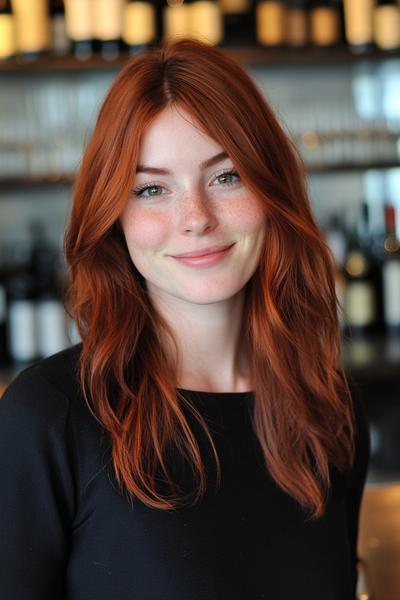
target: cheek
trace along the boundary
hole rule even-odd
[[[137,249],[142,250],[155,250],[162,245],[168,238],[169,226],[168,217],[153,213],[147,210],[143,211],[134,211],[132,210],[123,215],[121,219],[122,228],[124,232],[128,247],[131,250]]]
[[[253,198],[246,197],[240,200],[232,207],[231,218],[232,223],[235,223],[239,231],[250,234],[262,232],[265,230],[266,222],[266,212],[264,207],[260,203],[260,202]]]

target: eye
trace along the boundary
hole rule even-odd
[[[162,186],[154,184],[150,184],[150,185],[139,186],[133,190],[133,194],[138,197],[141,196],[152,197],[160,195],[161,194],[156,193],[157,190],[164,189]],[[149,191],[149,193],[145,194],[146,191]]]
[[[238,182],[233,179],[241,180],[239,175],[234,169],[230,169],[230,170],[223,171],[223,172],[216,176],[215,180],[219,180],[219,184],[232,185]]]

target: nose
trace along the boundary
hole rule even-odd
[[[182,204],[180,208],[180,227],[182,232],[187,233],[200,233],[216,227],[218,221],[210,200],[207,195],[200,192],[192,192],[187,194],[186,193],[182,200]]]

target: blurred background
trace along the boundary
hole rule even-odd
[[[102,101],[115,75],[132,55],[167,38],[191,35],[218,46],[238,60],[248,71],[272,106],[304,158],[312,207],[337,263],[337,292],[344,309],[340,315],[345,363],[349,376],[360,386],[371,422],[372,460],[368,477],[370,482],[400,481],[400,41],[400,9],[397,0],[262,1],[246,0],[137,1],[111,0],[0,0],[0,388],[4,388],[18,371],[29,364],[79,341],[77,330],[61,304],[66,282],[65,265],[61,250],[75,174]]]

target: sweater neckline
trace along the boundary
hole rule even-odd
[[[254,394],[254,391],[231,392],[220,392],[204,391],[194,390],[183,388],[178,387],[177,390],[184,393],[191,394],[210,396],[215,396],[222,397],[227,396],[238,397],[242,397],[247,395]]]
[[[195,404],[197,403],[210,409],[215,408],[228,408],[241,407],[248,404],[251,404],[254,399],[254,391],[234,392],[215,392],[192,390],[177,387],[176,390]]]

